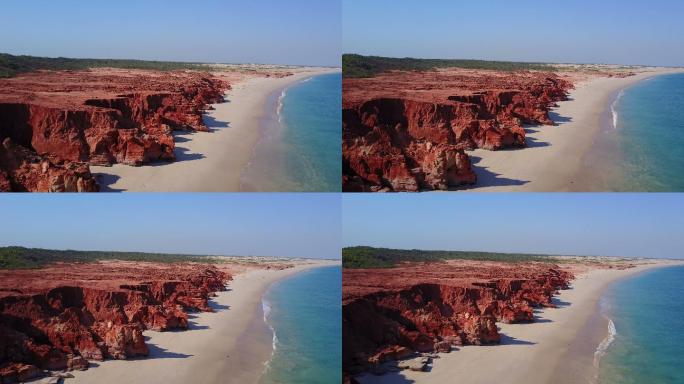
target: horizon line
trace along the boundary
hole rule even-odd
[[[174,252],[153,251],[135,251],[131,250],[93,249],[50,248],[38,247],[32,247],[24,245],[0,245],[0,249],[13,248],[35,249],[38,250],[71,252],[101,252],[124,253],[160,254],[163,255],[173,255],[199,257],[228,257],[245,258],[249,257],[268,258],[295,259],[331,260],[336,260],[341,259],[341,253],[339,258],[321,257],[321,258],[301,256],[284,256],[248,255],[213,254],[186,252],[172,253]]]
[[[382,249],[406,251],[417,251],[440,252],[471,252],[488,253],[512,255],[519,254],[537,256],[564,257],[585,257],[587,258],[594,257],[634,259],[648,259],[661,260],[665,259],[670,260],[684,260],[684,257],[676,258],[651,257],[649,256],[622,256],[600,255],[587,255],[571,254],[549,253],[514,251],[497,251],[475,250],[462,249],[458,250],[450,249],[452,250],[438,249],[416,248],[401,248],[380,246],[358,245],[353,245],[349,246],[343,246],[343,250],[348,248],[363,247],[377,249]]]
[[[432,60],[449,60],[472,61],[500,62],[507,63],[543,64],[574,65],[611,65],[618,66],[641,67],[670,68],[684,68],[684,64],[672,66],[662,65],[633,64],[611,63],[585,62],[567,62],[537,61],[515,60],[487,59],[489,58],[458,58],[450,57],[452,58],[442,57],[438,58],[430,57],[396,56],[387,56],[371,54],[349,53],[343,53],[342,56],[351,55],[355,55],[365,57],[372,57],[394,59]]]
[[[296,64],[273,63],[259,62],[231,62],[209,61],[205,62],[201,61],[190,61],[174,59],[173,60],[159,59],[142,59],[115,57],[98,57],[76,56],[49,56],[43,55],[17,54],[1,51],[0,55],[7,55],[17,57],[27,57],[49,59],[62,59],[85,60],[121,60],[147,62],[174,63],[202,65],[266,65],[288,67],[310,67],[333,68],[341,68],[341,61],[339,65]]]

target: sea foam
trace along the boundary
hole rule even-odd
[[[278,118],[278,122],[282,124],[282,111],[284,104],[284,100],[287,94],[286,90],[284,89],[278,99],[277,104],[277,111],[276,111]]]
[[[617,129],[618,122],[618,118],[619,116],[617,110],[617,106],[620,99],[624,94],[624,90],[621,90],[611,105],[611,109],[613,128]]]
[[[598,346],[594,354],[594,366],[598,369],[600,362],[601,358],[605,355],[609,347],[613,342],[617,333],[614,322],[610,319],[608,319],[608,333]]]
[[[269,359],[264,363],[264,369],[262,373],[266,373],[270,368],[270,364],[273,359],[275,352],[277,348],[278,340],[277,335],[275,329],[269,320],[272,309],[271,305],[266,299],[262,299],[262,303],[263,317],[264,321],[271,331],[273,336],[272,337],[272,346],[271,355]]]

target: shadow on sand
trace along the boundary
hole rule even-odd
[[[470,155],[470,159],[473,165],[473,169],[477,176],[477,182],[475,185],[456,188],[455,190],[463,190],[476,189],[481,187],[494,186],[520,186],[528,183],[529,181],[520,180],[502,177],[501,174],[489,171],[486,167],[476,166],[482,159],[481,157]]]
[[[100,187],[100,192],[123,192],[127,190],[121,189],[112,187],[121,177],[117,175],[114,175],[106,173],[98,173],[94,175],[96,180]]]
[[[550,143],[541,141],[529,135],[533,134],[539,132],[539,131],[538,127],[534,126],[536,127],[525,127],[526,138],[526,142],[527,148],[533,148],[546,147],[551,145]]]
[[[536,343],[528,341],[522,340],[504,334],[500,334],[501,340],[500,345],[535,345]]]
[[[149,352],[149,356],[145,359],[182,359],[194,356],[192,355],[186,354],[173,352],[169,351],[154,344],[150,344],[147,340],[148,339],[146,336],[146,341],[148,346]]]
[[[571,303],[561,300],[555,297],[553,299],[552,297],[551,303],[553,304],[558,308],[562,308],[571,305]]]
[[[214,132],[215,130],[222,129],[230,128],[230,123],[228,122],[221,121],[217,120],[213,117],[205,114],[203,117],[204,124],[209,128],[209,132]]]
[[[556,112],[549,112],[549,117],[556,125],[560,125],[564,123],[572,122],[572,118],[570,117],[563,116],[559,114]]]

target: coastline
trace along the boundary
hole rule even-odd
[[[309,132],[311,115],[319,115],[320,111],[318,101],[302,99],[301,93],[311,92],[306,83],[318,84],[331,76],[340,76],[340,72],[331,72],[303,78],[271,93],[266,100],[266,111],[260,120],[261,136],[252,149],[252,156],[241,172],[240,179],[240,192],[276,192],[280,191],[301,192],[334,191],[339,187],[339,177],[334,177],[330,180],[329,170],[324,166],[331,160],[339,164],[339,160],[327,152],[323,158],[315,156],[321,153],[310,148],[317,145],[309,141],[322,131]],[[338,110],[332,103],[326,105]],[[328,140],[324,143],[317,143],[321,145],[328,144]],[[306,114],[308,119],[300,114]]]
[[[338,265],[338,261],[324,260],[307,260],[285,270],[263,269],[248,269],[235,275],[233,280],[229,282],[226,291],[218,292],[210,305],[217,311],[191,314],[189,331],[167,332],[144,331],[151,354],[146,358],[125,360],[108,360],[103,362],[91,363],[91,370],[72,372],[75,378],[65,380],[69,384],[87,383],[156,382],[183,382],[224,383],[258,382],[272,353],[272,335],[263,318],[262,298],[267,289],[275,282],[306,270],[331,265]]]
[[[604,146],[599,137],[606,124],[611,105],[620,91],[653,76],[682,72],[682,69],[647,68],[633,76],[622,78],[595,77],[577,82],[575,89],[570,92],[569,100],[558,103],[558,107],[552,109],[550,116],[556,126],[526,126],[528,148],[497,151],[478,149],[467,152],[471,156],[478,179],[476,185],[462,189],[467,191],[498,192],[521,191],[549,192],[558,191],[604,191],[611,187],[607,180],[620,176],[611,173],[610,169],[596,169],[596,164],[603,165],[602,157],[606,160],[610,153],[601,153]]]
[[[508,384],[523,383],[527,384],[593,382],[597,371],[593,364],[594,352],[607,333],[608,319],[596,322],[599,303],[603,291],[612,283],[650,269],[682,264],[681,261],[652,260],[643,262],[634,268],[621,270],[615,269],[593,269],[577,274],[571,289],[562,291],[555,298],[558,308],[543,309],[536,313],[536,322],[528,324],[497,324],[503,336],[501,345],[491,346],[464,346],[448,354],[441,354],[433,360],[431,372],[420,372],[404,371],[377,376],[368,373],[356,378],[361,383],[440,383],[454,381],[473,383],[493,383],[506,376]]]
[[[255,175],[251,175],[252,168],[255,168],[255,158],[259,156],[259,149],[269,140],[274,140],[278,141],[282,140],[282,132],[285,128],[283,124],[282,110],[287,92],[290,88],[312,78],[314,76],[306,76],[299,79],[273,91],[264,99],[264,114],[260,117],[258,126],[259,136],[252,146],[249,158],[240,171],[239,180],[239,191],[246,192],[258,192],[263,191],[259,183],[264,177],[267,178],[273,175],[264,175],[260,178]],[[274,167],[269,164],[269,171],[281,165],[288,159],[282,158],[270,159],[278,166]]]
[[[329,73],[339,72],[339,68],[306,68],[297,69],[293,75],[281,78],[273,77],[248,77],[236,83],[231,84],[232,88],[225,94],[226,102],[212,105],[214,109],[206,112],[204,118],[205,122],[209,128],[209,132],[174,132],[176,144],[175,151],[177,160],[170,163],[157,163],[134,167],[118,164],[108,167],[90,166],[101,185],[103,191],[198,192],[220,192],[239,191],[241,174],[251,159],[254,149],[263,134],[261,126],[263,116],[271,112],[267,110],[269,96],[290,86],[306,78]]]
[[[331,321],[330,307],[321,307],[321,297],[326,297],[325,301],[329,301],[327,296],[320,293],[339,289],[333,280],[321,280],[320,276],[328,276],[332,273],[341,278],[341,264],[330,264],[285,277],[271,284],[262,296],[264,321],[268,326],[272,340],[271,354],[264,367],[259,383],[273,384],[287,382],[333,382],[341,380],[341,362],[340,357],[330,358],[337,354],[326,350],[337,343],[341,346],[340,331],[320,335],[322,331],[338,321]],[[318,289],[318,292],[311,292],[307,289],[303,291],[303,284],[310,288]],[[328,365],[331,360],[340,366],[333,368]],[[325,358],[311,351],[326,352]],[[336,302],[332,308],[334,313],[339,308]],[[323,312],[311,312],[312,306]],[[321,345],[329,346],[325,350],[319,349]],[[339,379],[332,379],[337,375]]]

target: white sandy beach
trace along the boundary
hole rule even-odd
[[[70,384],[87,383],[151,383],[257,383],[272,352],[272,334],[263,320],[262,296],[269,286],[276,281],[308,269],[330,265],[339,265],[338,261],[313,260],[299,263],[295,267],[283,270],[250,269],[237,275],[229,282],[227,291],[218,292],[211,305],[217,310],[212,313],[198,313],[190,315],[191,325],[189,331],[165,332],[145,331],[150,353],[149,358],[130,360],[110,360],[97,363],[87,371],[73,373],[75,377],[65,382]]]
[[[260,121],[266,112],[266,106],[269,95],[306,78],[321,74],[339,72],[339,69],[323,68],[304,68],[297,71],[291,76],[281,78],[271,77],[250,77],[237,83],[230,84],[233,88],[226,93],[226,102],[214,105],[215,109],[205,114],[205,121],[211,132],[176,132],[176,162],[153,164],[137,167],[118,164],[111,167],[92,166],[91,171],[98,176],[98,180],[105,191],[199,192],[234,192],[240,190],[240,176],[242,171],[249,162],[255,146],[261,137]]]
[[[448,354],[439,354],[440,358],[433,360],[431,372],[404,371],[377,376],[366,374],[358,378],[362,384],[420,383],[431,384],[443,383],[484,384],[504,382],[509,384],[590,383],[594,377],[593,362],[593,352],[601,340],[594,342],[586,356],[568,356],[569,350],[588,321],[596,313],[601,292],[611,283],[651,268],[682,263],[675,261],[654,261],[629,269],[594,269],[580,275],[572,282],[572,289],[562,291],[556,298],[557,308],[545,309],[537,313],[537,322],[529,324],[499,324],[502,340],[501,345],[487,346],[465,346]],[[601,338],[607,334],[607,320],[603,320],[603,328]]]
[[[570,100],[558,103],[559,107],[552,111],[551,118],[558,124],[554,126],[535,126],[527,129],[527,148],[514,150],[492,151],[480,149],[469,151],[478,178],[476,186],[465,190],[502,192],[515,191],[533,191],[537,192],[606,190],[601,180],[591,180],[584,176],[595,164],[588,164],[586,157],[601,129],[601,121],[612,95],[622,89],[647,78],[660,74],[682,72],[681,69],[648,68],[634,76],[623,78],[614,78],[600,77],[580,82],[570,93]]]

